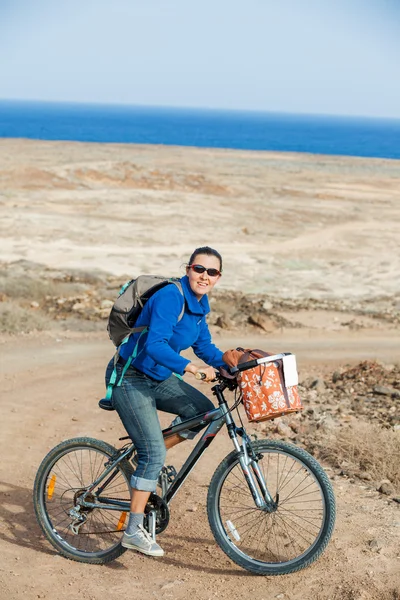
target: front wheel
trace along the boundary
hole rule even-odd
[[[126,550],[120,544],[127,513],[122,511],[108,510],[100,508],[87,508],[74,515],[79,503],[79,499],[91,485],[104,472],[105,467],[116,454],[114,447],[102,441],[89,438],[76,438],[61,443],[48,453],[41,463],[35,481],[33,498],[36,517],[45,535],[50,542],[63,556],[77,561],[95,564],[103,564],[115,559]],[[129,504],[130,498],[130,487],[129,483],[132,470],[127,460],[119,463],[108,475],[101,485],[101,499],[96,489],[88,499],[93,503],[102,499],[121,500]],[[76,518],[82,515],[82,525]]]
[[[260,509],[256,506],[240,465],[238,453],[234,451],[223,460],[214,473],[208,490],[207,509],[210,526],[216,541],[229,558],[246,570],[262,575],[278,575],[291,573],[306,567],[319,558],[328,543],[333,531],[335,519],[335,499],[329,479],[317,461],[305,451],[285,442],[264,440],[252,443],[253,450],[259,456],[258,463],[269,492],[276,504],[272,510]]]

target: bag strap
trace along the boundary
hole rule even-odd
[[[133,359],[137,357],[138,352],[138,348],[139,342],[143,334],[148,331],[148,326],[141,328],[141,332],[136,344],[134,350],[132,354],[128,359],[125,364],[120,378],[117,384],[116,382],[117,378],[117,365],[120,354],[119,349],[120,351],[121,346],[129,340],[129,335],[123,340],[114,356],[114,368],[108,384],[105,399],[110,401],[114,386],[120,387],[126,372],[132,362]]]

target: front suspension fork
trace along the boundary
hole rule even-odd
[[[231,437],[239,453],[239,461],[241,465],[243,473],[255,503],[258,508],[270,513],[276,510],[276,503],[269,492],[263,475],[259,466],[257,458],[252,449],[246,432],[241,428],[236,428]],[[237,439],[237,433],[242,437],[242,442],[240,445]]]

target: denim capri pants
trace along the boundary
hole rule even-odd
[[[138,464],[134,474],[131,478],[131,485],[134,489],[151,492],[156,490],[158,477],[166,459],[166,449],[158,416],[157,409],[178,416],[172,423],[174,425],[182,421],[214,409],[213,403],[203,394],[195,388],[174,375],[163,381],[156,380],[130,366],[126,372],[120,386],[114,385],[111,401],[136,448]],[[192,439],[205,426],[198,426],[192,429],[180,432],[180,436]],[[106,372],[106,386],[114,369],[114,363],[111,359]],[[117,383],[121,376],[123,367],[117,363]]]

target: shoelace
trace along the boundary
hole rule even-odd
[[[152,545],[154,541],[150,534],[149,533],[142,525],[138,525],[138,530],[137,534],[140,538],[149,543],[149,545]]]

